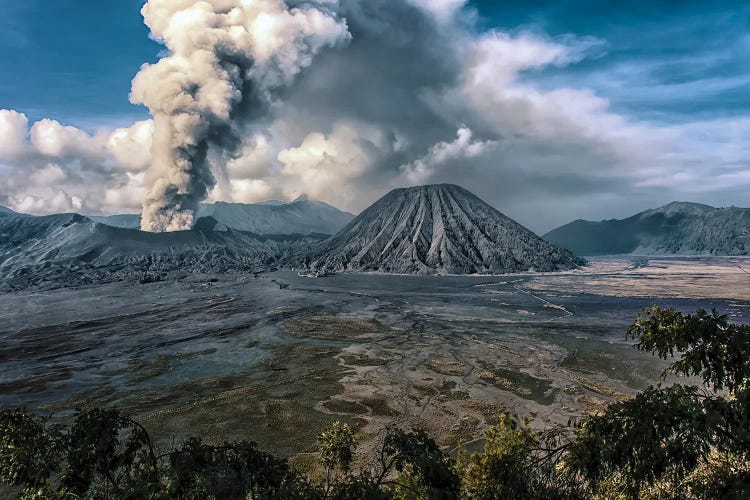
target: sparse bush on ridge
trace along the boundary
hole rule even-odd
[[[139,283],[142,284],[149,284],[158,282],[163,281],[163,280],[162,276],[158,274],[154,274],[144,273],[139,279]]]
[[[213,446],[193,437],[164,454],[155,448],[145,428],[113,409],[97,409],[77,413],[72,425],[66,428],[20,410],[0,410],[0,482],[21,498],[168,499],[385,499],[567,499],[588,498],[615,499],[750,498],[750,326],[730,324],[726,316],[700,310],[691,316],[655,307],[645,311],[628,330],[628,337],[638,340],[635,347],[667,359],[678,357],[664,373],[701,378],[703,385],[652,386],[630,399],[609,405],[602,414],[585,417],[573,427],[537,432],[514,421],[508,413],[500,416],[498,424],[487,432],[484,450],[473,453],[462,450],[454,461],[424,431],[388,428],[373,458],[356,461],[357,440],[351,427],[338,421],[320,434],[320,463],[325,469],[325,478],[319,485],[289,466],[287,461],[257,449],[253,443],[243,441]],[[367,467],[354,467],[359,462],[372,464]]]

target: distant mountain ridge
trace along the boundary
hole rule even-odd
[[[448,184],[440,184],[393,190],[365,210],[336,235],[302,254],[295,254],[293,264],[305,268],[344,271],[369,271],[410,274],[488,274],[524,271],[551,271],[572,269],[585,262],[568,251],[555,247],[459,186]]]
[[[672,254],[681,255],[750,255],[750,208],[717,208],[702,204],[685,202],[673,202],[658,208],[646,210],[628,218],[597,221],[577,220],[553,230],[542,237],[548,241],[580,255],[648,254],[659,255]]]
[[[86,215],[91,220],[114,227],[133,229],[140,229],[141,222],[141,218],[140,214],[117,214],[106,216]]]
[[[318,233],[333,234],[337,232],[353,219],[354,215],[320,201],[314,201],[302,198],[289,202],[274,200],[251,204],[219,202],[201,205],[196,218],[210,216],[230,228],[242,231],[248,231],[257,234],[307,234]],[[140,228],[140,214],[119,214],[110,216],[89,216],[92,220],[115,227],[132,228]]]

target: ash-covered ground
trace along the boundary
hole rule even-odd
[[[446,447],[476,441],[504,408],[542,428],[563,423],[658,381],[664,362],[634,350],[623,334],[642,308],[656,303],[685,311],[715,307],[739,322],[750,321],[750,258],[625,258],[594,259],[588,268],[563,273],[490,276],[408,276],[344,274],[323,278],[306,278],[289,271],[260,274],[196,275],[149,284],[125,283],[0,294],[0,407],[27,407],[65,419],[76,407],[116,406],[144,422],[164,444],[188,435],[201,435],[210,442],[249,438],[265,449],[294,458],[304,464],[316,444],[315,437],[331,420],[342,419],[356,425],[364,443],[372,442],[385,424],[424,427]]]

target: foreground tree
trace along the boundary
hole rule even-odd
[[[637,349],[655,354],[664,359],[679,358],[668,366],[663,375],[700,377],[703,387],[676,384],[669,387],[651,387],[629,400],[610,405],[602,415],[586,417],[578,428],[575,440],[568,448],[565,460],[571,471],[588,481],[593,492],[605,496],[621,495],[628,498],[653,495],[659,498],[697,498],[750,495],[750,398],[750,326],[729,323],[726,315],[699,310],[694,314],[684,315],[674,310],[652,307],[628,329],[628,338],[638,339]]]
[[[291,469],[286,461],[260,451],[250,442],[225,443],[220,446],[209,446],[194,438],[189,439],[176,449],[158,456],[148,434],[141,425],[113,410],[94,409],[77,414],[70,428],[66,430],[43,419],[32,417],[22,411],[0,410],[0,482],[15,488],[22,498],[160,499],[165,498],[244,498],[249,495],[255,498],[320,498],[319,494],[304,477]]]
[[[336,421],[332,426],[319,436],[321,447],[321,462],[326,468],[326,483],[323,489],[326,497],[338,500],[360,499],[375,500],[397,498],[404,499],[423,498],[452,500],[458,498],[459,480],[450,457],[424,431],[416,430],[408,432],[392,427],[388,428],[380,443],[375,463],[352,473],[352,464],[357,444],[350,426]],[[335,468],[341,473],[335,480],[330,479]]]
[[[549,498],[582,498],[583,491],[578,483],[570,480],[570,476],[559,473],[556,467],[567,446],[560,429],[541,433],[532,431],[526,422],[520,427],[507,412],[500,416],[498,424],[487,432],[485,438],[484,450],[476,453],[460,452],[457,461],[457,467],[461,480],[461,496],[468,499],[487,500],[501,498],[526,499]]]

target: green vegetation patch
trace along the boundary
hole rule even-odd
[[[372,335],[390,332],[389,328],[376,321],[367,321],[352,317],[328,315],[315,315],[307,317],[287,320],[282,323],[286,330],[287,334],[293,337],[327,340],[355,340],[368,337]]]
[[[376,358],[372,357],[362,354],[343,354],[339,356],[346,365],[351,366],[382,366],[387,364],[388,360],[380,358]]]
[[[327,409],[335,413],[342,414],[351,414],[355,415],[368,413],[368,407],[360,403],[336,398],[324,402],[323,406]]]
[[[492,384],[496,387],[503,390],[511,392],[522,398],[532,400],[543,405],[549,405],[554,402],[555,396],[558,391],[552,388],[552,382],[549,380],[536,378],[523,372],[494,367],[489,367],[485,366],[483,371],[479,374],[481,379]]]
[[[432,359],[427,363],[426,367],[434,372],[448,376],[464,376],[469,370],[467,367],[454,360],[436,359]]]
[[[273,449],[280,457],[314,450],[317,430],[342,417],[315,411],[315,405],[343,392],[343,388],[339,382],[346,372],[333,356],[337,353],[328,347],[301,343],[281,345],[273,349],[271,357],[262,363],[254,373],[229,379],[215,390],[197,387],[200,395],[187,404],[144,417],[144,421],[154,429],[157,438],[165,440],[172,436],[180,436],[200,430],[205,442],[217,443],[227,439],[255,441],[263,449]],[[349,420],[350,425],[359,426],[359,421]]]
[[[375,416],[392,417],[399,416],[399,412],[391,407],[385,399],[381,398],[367,398],[361,400],[361,403],[369,407],[372,413],[371,414]]]

